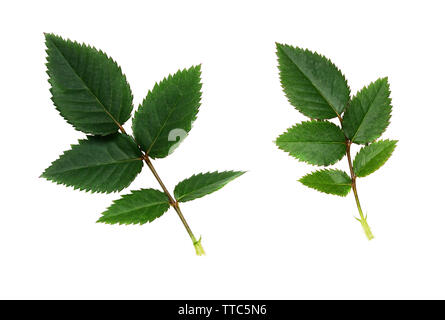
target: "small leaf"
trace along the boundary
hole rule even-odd
[[[119,199],[114,201],[112,205],[104,212],[102,217],[96,222],[101,222],[109,224],[143,224],[150,222],[163,215],[169,208],[170,204],[167,196],[163,192],[153,189],[143,189],[136,191],[131,191],[131,194],[124,195]]]
[[[51,181],[63,184],[67,186],[72,186],[77,189],[95,192],[103,192],[108,193],[122,190],[132,182],[142,169],[142,165],[141,154],[136,144],[129,136],[121,134],[116,134],[105,137],[97,136],[90,136],[85,140],[79,140],[79,145],[72,145],[72,149],[66,152],[57,160],[50,165],[41,176]]]
[[[364,177],[372,173],[381,167],[389,158],[392,154],[396,146],[397,140],[383,140],[371,144],[362,148],[357,154],[355,158],[353,163],[353,167],[355,174],[359,177]]]
[[[317,190],[321,192],[342,196],[346,196],[349,192],[351,188],[351,180],[347,173],[343,171],[339,170],[329,169],[331,170],[322,170],[313,172],[303,177],[299,180],[302,184],[306,186]]]
[[[200,66],[194,66],[189,69],[180,71],[166,78],[156,85],[153,89],[147,96],[136,112],[133,121],[133,129],[136,140],[148,154],[152,158],[162,158],[170,154],[177,145],[177,139],[178,135],[181,141],[190,130],[198,112],[200,104],[201,92],[200,73]]]
[[[89,46],[68,40],[52,34],[45,34],[47,50],[47,63],[49,79],[51,86],[52,99],[57,109],[66,120],[78,130],[91,134],[104,135],[115,133],[124,122],[129,119],[132,109],[132,94],[128,83],[119,66],[103,52]]]
[[[340,115],[346,106],[350,96],[350,91],[346,79],[337,67],[328,59],[316,53],[287,45],[277,44],[277,54],[278,58],[281,83],[284,91],[289,101],[294,107],[305,115],[311,118],[322,119],[329,119]]]
[[[346,147],[344,135],[340,128],[331,122],[323,121],[308,121],[294,126],[290,128],[284,133],[277,138],[276,143],[278,147],[298,159],[314,165],[329,165],[334,163],[341,159],[346,154]]]
[[[345,110],[344,118],[342,123],[345,134],[352,142],[362,144],[371,142],[381,136],[389,124],[389,120],[391,115],[391,107],[390,90],[387,78],[382,78],[372,83],[367,87],[363,88],[356,96],[351,99],[350,106]]]
[[[202,173],[194,175],[189,178],[184,180],[177,184],[174,190],[174,194],[177,201],[182,202],[193,200],[199,198],[216,191],[220,189],[226,185],[226,184],[245,173],[240,171],[226,171],[224,172],[220,172]]]

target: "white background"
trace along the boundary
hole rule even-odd
[[[444,8],[441,1],[269,1],[139,1],[78,1],[73,2],[51,1],[11,1],[2,3],[0,11],[1,48],[0,53],[1,115],[0,298],[81,298],[220,299],[381,298],[445,298],[445,229],[443,173],[445,59],[443,42]],[[230,169],[249,170],[246,174],[216,193],[183,205],[183,210],[196,236],[202,235],[207,257],[196,257],[190,240],[173,210],[151,224],[140,226],[112,226],[94,223],[118,194],[103,195],[81,192],[37,178],[44,169],[83,134],[74,130],[58,114],[51,102],[45,67],[44,31],[93,45],[105,51],[121,65],[132,87],[136,106],[155,82],[180,68],[202,63],[203,103],[193,129],[183,144],[168,158],[154,161],[156,168],[170,189],[179,181],[197,172]],[[316,50],[330,58],[347,76],[352,93],[380,77],[388,76],[392,90],[393,108],[391,124],[382,137],[400,140],[397,149],[387,164],[374,174],[358,181],[358,191],[375,238],[369,243],[355,218],[357,212],[352,194],[345,198],[321,194],[298,183],[298,178],[315,168],[291,158],[274,145],[273,140],[287,128],[304,119],[286,100],[279,84],[275,51],[275,41]],[[146,167],[130,188],[159,187]],[[347,169],[345,158],[335,167]]]

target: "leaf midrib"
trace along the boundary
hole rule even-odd
[[[79,79],[86,89],[95,99],[103,109],[106,114],[112,119],[118,127],[121,127],[121,124],[115,119],[98,98],[90,89],[84,81],[77,73],[73,67],[62,52],[58,47],[56,43],[51,40],[50,40],[53,44],[54,46],[60,54],[64,59],[66,63],[70,68],[76,77]]]
[[[145,208],[147,208],[162,204],[167,204],[168,206],[168,202],[164,201],[160,202],[157,202],[139,206],[131,208],[131,209],[123,211],[121,211],[117,213],[111,213],[113,212],[106,213],[102,216],[107,217],[113,216],[114,217],[116,216],[130,213],[130,212]]]
[[[156,143],[165,127],[166,127],[169,120],[173,114],[173,113],[176,109],[178,105],[179,100],[179,96],[178,98],[175,102],[174,105],[169,112],[167,117],[161,127],[156,136],[153,140],[148,149],[146,152],[147,155],[150,155],[150,152],[155,144]]]
[[[312,82],[306,74],[295,62],[287,53],[285,50],[283,50],[286,55],[293,63],[298,69],[305,77],[311,84],[325,101],[338,117],[340,117],[340,115],[339,114],[331,104],[321,92],[319,88]]]
[[[345,144],[345,142],[338,142],[330,141],[326,142],[318,141],[291,141],[284,140],[278,142],[295,143],[302,143],[319,144]]]
[[[216,182],[209,184],[206,185],[197,189],[194,189],[193,191],[186,193],[181,196],[177,198],[178,201],[190,195],[192,195],[196,193],[201,191],[202,190],[215,185],[219,185],[222,182],[228,179],[229,179],[229,183],[230,182],[230,178],[228,178],[226,179],[222,179]],[[234,178],[236,178],[235,176]]]
[[[355,138],[359,131],[363,123],[371,108],[372,107],[369,107],[362,119],[362,120],[359,125],[359,126],[356,131],[354,135],[351,139],[351,141],[355,141]],[[377,98],[377,97],[380,93],[382,88],[383,88],[383,85],[381,85],[373,99],[372,103],[370,103],[370,106],[374,103]]]
[[[380,156],[381,154],[385,152],[392,147],[390,146],[386,146],[379,152],[370,158],[361,169],[359,172],[363,172],[363,171],[367,172],[368,171],[363,169],[368,168],[369,168],[370,164],[376,162],[376,158]],[[381,167],[383,164],[379,166]]]
[[[325,185],[330,186],[351,186],[351,183],[341,183],[343,184],[335,183],[313,183],[314,185],[325,186]]]
[[[72,168],[65,170],[53,171],[52,174],[64,173],[83,169],[92,168],[110,165],[123,163],[127,162],[138,161],[142,160],[139,158],[131,158],[133,159],[129,159],[114,161],[115,162],[102,163],[93,165],[76,167],[77,168]]]

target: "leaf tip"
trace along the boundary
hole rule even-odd
[[[200,75],[201,73],[201,71],[202,63],[196,65],[192,65],[189,69],[184,69],[187,71],[195,71],[199,73]]]
[[[48,41],[52,41],[57,38],[61,38],[60,36],[53,34],[55,33],[50,33],[44,32],[45,39],[48,43]]]

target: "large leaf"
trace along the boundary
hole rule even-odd
[[[367,87],[363,88],[357,95],[352,98],[350,105],[345,112],[342,125],[346,136],[353,142],[363,144],[374,141],[382,134],[389,124],[391,109],[390,89],[387,78],[382,78],[372,83]]]
[[[130,184],[141,170],[143,164],[141,158],[141,154],[136,144],[129,136],[121,134],[116,134],[105,137],[97,136],[89,136],[84,140],[79,140],[79,145],[72,145],[72,149],[66,152],[48,168],[45,171],[42,175],[46,179],[82,190],[108,193],[122,190]]]
[[[362,148],[357,154],[355,158],[353,163],[353,167],[355,174],[359,177],[363,177],[368,175],[372,173],[381,167],[389,158],[393,152],[396,146],[397,140],[383,140],[371,144]]]
[[[174,194],[177,201],[182,202],[193,200],[199,198],[216,191],[220,189],[228,183],[246,172],[234,171],[226,171],[224,172],[217,172],[201,173],[193,176],[178,183],[174,190]]]
[[[299,181],[306,186],[317,190],[321,192],[342,196],[346,196],[349,192],[351,188],[351,180],[347,173],[343,171],[339,170],[329,169],[331,170],[322,170],[313,172],[301,178]]]
[[[346,147],[344,135],[339,127],[332,123],[324,121],[308,121],[294,126],[290,128],[284,133],[277,138],[276,143],[278,147],[298,159],[314,165],[329,165],[334,163],[341,159],[346,154]]]
[[[150,222],[163,215],[168,209],[170,205],[168,197],[163,193],[154,189],[143,189],[136,191],[131,191],[131,194],[124,195],[119,199],[114,201],[112,205],[104,212],[102,217],[97,221],[110,224],[143,224]]]
[[[346,79],[336,66],[328,59],[316,53],[287,45],[277,44],[277,51],[281,83],[284,91],[290,103],[298,110],[308,117],[319,119],[329,119],[340,115],[346,106],[350,96],[350,91]]]
[[[51,86],[52,99],[57,109],[64,118],[78,130],[88,133],[106,135],[117,132],[119,128],[130,116],[132,109],[132,94],[128,83],[119,66],[104,53],[88,46],[67,40],[52,34],[46,34],[47,58],[48,75]]]
[[[148,154],[152,158],[162,158],[167,156],[177,145],[177,139],[178,134],[181,141],[191,129],[192,123],[196,118],[199,109],[201,96],[200,67],[199,65],[186,70],[179,71],[165,79],[158,84],[150,91],[145,99],[136,112],[133,121],[133,129],[136,140]]]

